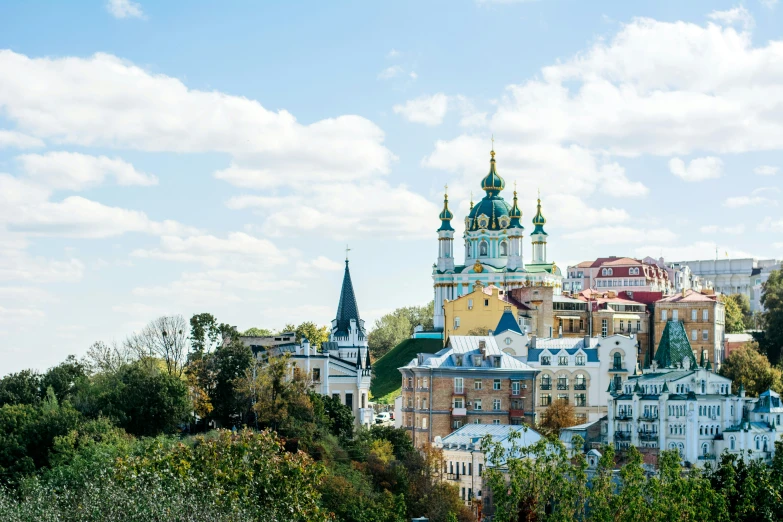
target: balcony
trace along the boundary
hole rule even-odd
[[[457,396],[463,396],[466,394],[465,389],[466,388],[454,388],[453,391],[452,395]]]
[[[616,415],[615,418],[617,420],[631,420],[632,418],[633,417],[629,414],[624,412]]]
[[[522,409],[510,409],[509,412],[509,417],[514,418],[520,418],[524,417],[524,410]]]
[[[451,412],[452,416],[457,417],[463,417],[467,415],[467,410],[464,406],[460,408],[452,408]]]
[[[659,417],[658,416],[657,414],[648,414],[638,418],[639,421],[657,421]]]
[[[654,441],[658,440],[658,433],[656,432],[640,432],[639,436],[640,440],[645,441]]]
[[[557,390],[569,390],[569,388],[568,384],[558,383],[557,386]]]
[[[522,394],[522,390],[520,389],[516,390],[512,389],[509,395],[510,398],[524,398]]]
[[[446,478],[447,480],[458,481],[460,480],[460,474],[450,473],[446,473]]]
[[[575,384],[574,386],[574,390],[586,390],[586,384]]]
[[[540,389],[543,390],[550,390],[552,389],[552,385],[550,384],[546,384],[542,383],[540,386]]]
[[[630,440],[631,438],[631,433],[629,432],[619,431],[614,434],[616,440],[621,441]]]

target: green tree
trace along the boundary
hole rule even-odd
[[[243,344],[237,335],[232,335],[226,343],[209,355],[205,363],[201,381],[213,408],[210,414],[210,418],[217,420],[224,426],[245,422],[246,415],[250,408],[250,404],[247,397],[240,392],[239,388],[240,382],[251,365],[254,359],[251,349]]]
[[[736,293],[728,296],[730,299],[734,300],[742,313],[745,329],[750,329],[754,327],[754,321],[750,307],[750,301],[747,295],[743,294]]]
[[[13,405],[18,404],[37,404],[41,399],[42,376],[33,370],[23,370],[19,372],[7,375],[0,380],[0,406],[7,404]]]
[[[265,337],[275,335],[270,329],[252,327],[242,332],[241,336],[248,336]]]
[[[288,324],[284,327],[283,332],[294,332],[296,342],[300,344],[303,338],[308,340],[312,348],[319,348],[323,343],[328,341],[331,330],[328,326],[324,326],[318,327],[315,323],[307,321],[297,326],[292,324]]]
[[[762,322],[764,330],[763,343],[762,348],[772,363],[776,364],[780,361],[781,351],[783,351],[783,268],[772,271],[768,279],[763,285],[761,299],[761,304],[764,308],[762,315]]]
[[[768,389],[772,389],[779,392],[783,390],[783,376],[778,368],[772,367],[767,357],[758,352],[756,343],[749,343],[737,349],[732,351],[721,366],[720,374],[732,380],[732,393],[737,393],[740,386],[744,386],[747,394],[751,396],[757,396]]]
[[[64,362],[50,369],[42,376],[41,387],[44,390],[51,388],[56,396],[57,400],[61,402],[71,398],[76,389],[78,383],[87,378],[85,365],[77,360],[74,355],[69,355]]]
[[[368,336],[368,343],[372,356],[377,360],[398,344],[412,335],[414,328],[418,325],[422,325],[425,330],[432,328],[434,302],[430,303],[424,306],[416,306],[399,308],[377,320]]]
[[[725,296],[720,300],[723,302],[725,311],[725,327],[727,333],[742,333],[745,329],[745,318],[740,307],[735,299],[731,296]]]

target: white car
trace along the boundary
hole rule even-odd
[[[375,416],[375,423],[378,424],[382,424],[387,423],[392,421],[391,416],[389,412],[381,412]]]

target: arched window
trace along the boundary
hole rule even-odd
[[[509,255],[507,253],[508,249],[507,244],[504,240],[500,245],[500,254],[501,256],[505,256]]]
[[[760,450],[760,437],[756,436],[755,439],[755,444],[756,450]]]
[[[586,382],[585,375],[580,373],[576,376],[575,383],[575,389],[580,390],[586,389]]]
[[[541,378],[541,389],[548,390],[546,389],[551,389],[551,376],[546,374],[543,374]]]
[[[482,256],[487,256],[488,254],[488,243],[484,240],[482,240],[479,247],[479,255]]]
[[[709,453],[709,446],[707,443],[703,443],[702,446],[702,452],[704,456],[707,456]]]
[[[763,439],[763,451],[768,451],[768,440],[766,436],[764,436]]]
[[[736,449],[736,444],[735,437],[731,436],[733,437],[730,437],[730,448],[732,451]]]
[[[613,357],[613,363],[614,369],[620,369],[622,366],[622,358],[620,353],[615,353]]]

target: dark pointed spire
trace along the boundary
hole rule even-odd
[[[359,369],[362,367],[361,364],[361,348],[357,348],[357,350],[356,355],[357,353],[356,362],[356,368]]]
[[[371,361],[370,356],[369,349],[367,349],[366,354],[366,358],[365,369],[367,369],[371,368]]]
[[[338,336],[349,336],[350,324],[351,319],[355,319],[357,328],[361,329],[361,323],[357,304],[352,284],[349,268],[349,262],[346,258],[344,276],[336,318],[336,329],[334,334]]]

